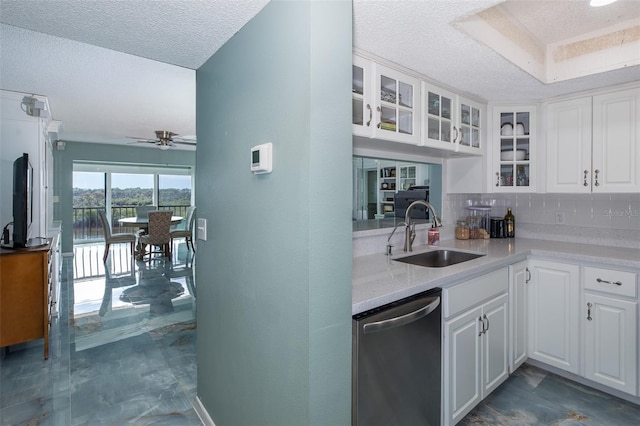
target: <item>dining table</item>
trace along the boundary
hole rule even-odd
[[[146,230],[148,226],[149,221],[148,216],[136,216],[132,217],[128,217],[119,219],[118,221],[122,226],[137,227]],[[171,221],[171,225],[175,225],[178,224],[184,220],[184,217],[180,216],[172,216]]]
[[[149,220],[148,216],[135,216],[133,217],[129,217],[118,219],[118,222],[123,226],[132,227],[138,227],[143,235],[148,231]],[[135,258],[138,260],[142,260],[143,253],[141,244],[138,239],[136,246]],[[185,217],[179,216],[171,216],[171,225],[176,225],[183,221]]]

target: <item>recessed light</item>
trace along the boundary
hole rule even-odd
[[[599,7],[607,5],[616,1],[618,0],[590,0],[590,6],[595,7]]]

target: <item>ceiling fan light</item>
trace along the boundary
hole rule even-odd
[[[608,5],[618,0],[590,0],[590,6],[595,7],[599,7]]]

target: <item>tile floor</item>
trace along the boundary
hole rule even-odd
[[[621,426],[640,426],[640,406],[585,386],[532,366],[525,364],[517,370],[498,388],[460,422],[458,426],[547,425]]]
[[[0,425],[201,425],[193,407],[196,391],[195,316],[195,286],[193,259],[183,244],[177,244],[173,261],[133,262],[126,250],[117,248],[110,256],[107,264],[102,264],[102,246],[76,246],[74,258],[64,258],[59,317],[54,320],[51,331],[49,360],[42,358],[42,340],[1,349],[0,358]]]
[[[195,311],[195,293],[194,260],[184,245],[179,245],[173,262],[129,263],[130,255],[125,249],[115,249],[106,265],[101,263],[102,246],[78,246],[73,257],[64,260],[60,314],[52,324],[49,361],[42,358],[42,340],[0,349],[0,425],[201,425],[192,405],[196,396]],[[461,421],[458,425],[545,425],[640,426],[640,406],[619,399],[525,364],[502,385]]]

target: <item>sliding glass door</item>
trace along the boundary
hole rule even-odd
[[[102,228],[97,215],[98,209],[106,209],[114,232],[130,232],[134,230],[121,227],[118,220],[125,217],[136,216],[136,206],[154,205],[163,210],[172,210],[175,215],[185,217],[188,209],[193,200],[192,170],[187,168],[157,167],[113,164],[79,163],[74,163],[73,182],[74,242],[102,239]]]

